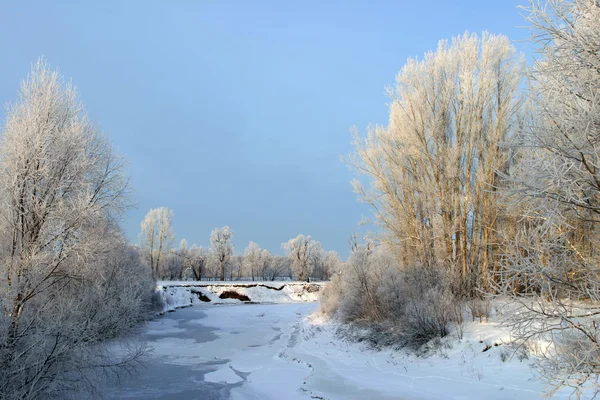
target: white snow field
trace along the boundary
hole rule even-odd
[[[494,324],[467,323],[462,342],[455,337],[444,338],[441,345],[424,356],[389,349],[381,351],[370,350],[363,344],[344,341],[334,334],[339,325],[326,321],[318,311],[318,302],[300,302],[288,298],[285,304],[244,304],[232,299],[238,303],[216,305],[212,302],[203,302],[168,313],[146,325],[144,337],[154,350],[138,377],[126,382],[121,388],[109,388],[106,399],[282,399],[383,399],[457,399],[541,399],[544,389],[542,383],[536,380],[530,368],[531,359],[512,358],[505,343],[509,338],[508,333]],[[553,398],[566,399],[571,391],[561,391]],[[174,293],[184,291],[176,288]]]

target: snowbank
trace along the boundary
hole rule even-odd
[[[540,399],[544,393],[544,385],[534,374],[531,368],[535,356],[515,350],[511,345],[510,331],[496,322],[483,323],[475,322],[465,323],[462,340],[452,335],[430,344],[427,352],[419,354],[401,349],[395,350],[391,348],[375,349],[366,344],[342,339],[339,335],[342,325],[328,319],[319,311],[299,322],[293,335],[293,345],[283,353],[284,358],[308,366],[311,371],[304,381],[303,390],[313,398],[333,400],[366,399],[493,399],[500,400],[523,399]],[[565,388],[556,393],[553,399],[568,399],[572,390]]]
[[[165,303],[164,311],[171,311],[177,308],[203,303],[210,304],[221,304],[246,302],[257,303],[292,303],[317,301],[324,283],[288,282],[196,282],[174,281],[159,281],[156,286]]]

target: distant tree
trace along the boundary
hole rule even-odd
[[[182,239],[180,243],[179,249],[174,251],[174,254],[179,258],[181,266],[181,276],[187,279],[192,279],[198,281],[202,280],[203,276],[205,275],[208,258],[208,252],[201,246],[199,247],[194,244],[189,248],[186,240]]]
[[[254,242],[250,242],[244,253],[242,258],[243,262],[243,269],[246,277],[250,277],[253,281],[258,278],[265,280],[271,280],[274,275],[279,275],[279,271],[273,269],[274,257],[267,249],[262,249]]]
[[[241,253],[231,256],[229,272],[230,270],[230,280],[241,280],[245,273],[243,265],[244,257]]]
[[[323,263],[324,269],[324,274],[323,279],[327,280],[333,275],[339,271],[341,266],[341,261],[337,252],[333,251],[325,252]]]
[[[259,274],[259,270],[261,269],[262,265],[261,256],[262,250],[256,243],[251,241],[245,251],[244,250],[243,265],[246,276],[250,277],[253,282]]]
[[[220,280],[224,281],[226,276],[226,272],[234,252],[233,241],[233,234],[229,227],[226,226],[219,229],[215,229],[211,232],[210,239],[210,250],[217,266]]]
[[[160,271],[160,275],[162,279],[173,280],[181,280],[183,275],[184,267],[184,259],[177,254],[177,250],[172,249],[172,250],[166,253],[163,260]]]
[[[269,267],[266,272],[264,279],[269,281],[273,281],[281,277],[287,276],[291,277],[290,260],[287,256],[276,256],[271,254],[271,259]]]
[[[207,250],[207,256],[205,272],[204,276],[205,276],[207,280],[218,280],[220,275],[220,265],[216,256],[209,246]]]
[[[327,279],[328,275],[325,264],[325,253],[320,242],[316,242],[314,247],[313,252],[311,259],[312,269],[311,276],[315,279],[319,280],[323,280]]]
[[[179,259],[180,267],[180,279],[182,279],[185,273],[185,271],[189,270],[190,266],[190,250],[186,239],[181,239],[178,249],[173,249],[171,253]]]
[[[194,279],[198,281],[202,280],[206,270],[206,266],[209,256],[208,251],[201,246],[192,245],[189,250],[187,254],[186,269],[192,272]]]
[[[262,249],[260,256],[260,264],[259,273],[263,280],[272,280],[273,275],[276,271],[273,271],[273,267],[274,259],[272,253],[268,250]]]
[[[155,277],[159,277],[161,261],[165,259],[168,252],[169,252],[175,238],[174,234],[171,227],[171,223],[173,215],[173,211],[165,207],[161,207],[150,210],[144,219],[141,224],[141,231],[139,236],[140,242],[140,247],[142,248]]]
[[[295,238],[291,239],[287,242],[282,244],[282,248],[286,251],[291,263],[291,267],[292,271],[299,281],[309,280],[315,260],[321,250],[321,242],[313,241],[310,235],[306,236],[300,234]]]

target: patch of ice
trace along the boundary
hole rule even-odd
[[[226,368],[222,368],[204,375],[204,380],[209,382],[222,383],[222,382],[230,384],[237,383],[244,380],[239,376],[228,366],[224,367]]]

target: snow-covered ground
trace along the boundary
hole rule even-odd
[[[433,347],[425,354],[419,356],[404,350],[396,351],[389,349],[378,351],[370,349],[363,344],[341,340],[335,333],[338,325],[326,320],[318,313],[314,313],[300,322],[296,335],[299,339],[285,353],[289,357],[311,365],[311,371],[303,386],[314,398],[335,399],[533,399],[543,398],[544,385],[534,377],[531,368],[532,359],[523,357],[523,353],[515,352],[506,345],[510,340],[510,332],[494,323],[483,323],[475,322],[466,324],[463,339],[459,341],[455,336],[443,339],[439,345]],[[555,395],[554,399],[567,399],[572,391],[564,390]]]
[[[301,316],[295,321],[286,342],[279,343],[281,350],[273,359],[279,362],[282,360],[309,367],[309,371],[302,380],[286,371],[280,371],[275,375],[271,368],[251,367],[260,364],[236,358],[229,366],[250,373],[244,385],[231,390],[231,399],[249,399],[312,398],[338,400],[438,399],[541,399],[545,391],[542,382],[536,380],[531,370],[531,360],[507,347],[510,337],[509,332],[494,323],[466,323],[463,340],[458,341],[456,337],[448,337],[426,354],[418,356],[409,351],[386,349],[381,351],[373,350],[362,344],[343,340],[335,333],[339,325],[328,321],[315,309],[313,313]],[[571,391],[565,390],[555,395],[554,399],[568,399]],[[283,391],[275,382],[282,382]]]
[[[415,399],[541,399],[544,389],[543,384],[535,379],[530,367],[532,359],[513,354],[507,343],[511,337],[508,332],[494,323],[467,323],[464,327],[464,337],[460,341],[455,336],[446,338],[424,355],[418,356],[408,351],[387,349],[380,351],[370,349],[364,344],[345,341],[336,335],[337,324],[327,320],[320,314],[317,302],[303,302],[283,296],[284,290],[252,287],[243,288],[244,293],[260,297],[255,291],[278,292],[286,304],[257,304],[253,303],[217,304],[219,290],[242,288],[233,284],[217,285],[223,287],[208,289],[209,284],[200,288],[215,301],[203,302],[167,314],[147,324],[144,336],[153,351],[146,366],[138,377],[121,388],[110,388],[106,398],[167,399],[311,399]],[[570,391],[564,390],[553,398],[567,399]],[[266,298],[273,303],[276,299],[269,294]]]

